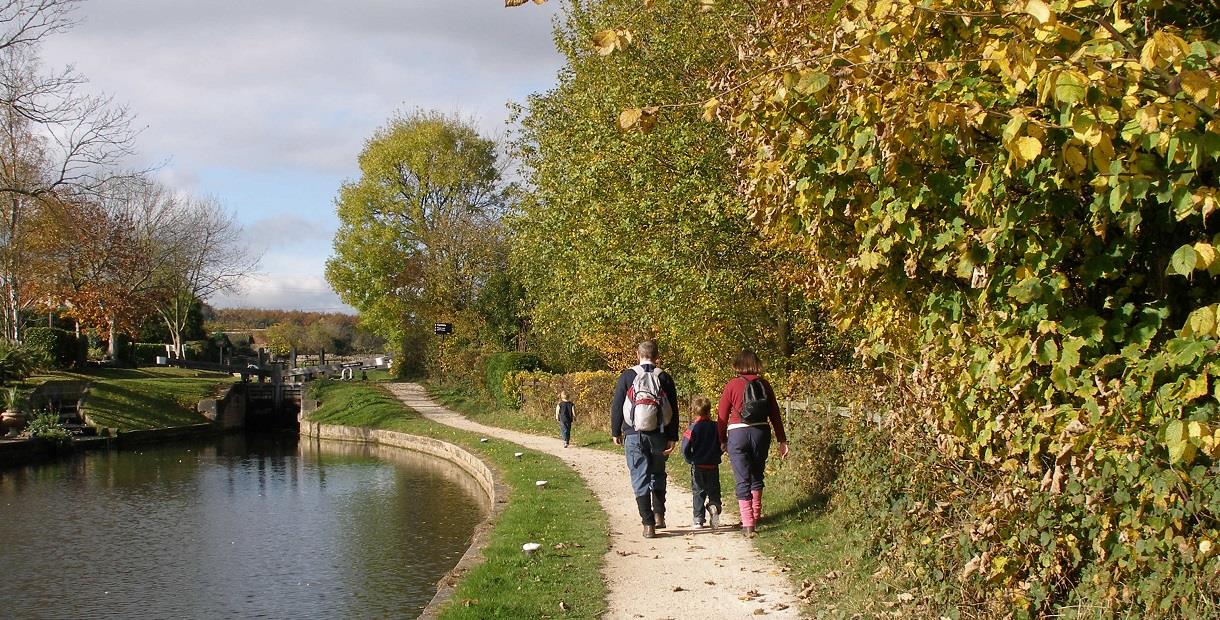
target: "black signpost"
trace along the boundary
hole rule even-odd
[[[453,325],[450,323],[441,323],[437,322],[439,323],[434,323],[434,333],[441,336],[443,338],[447,335],[452,334],[453,330]]]

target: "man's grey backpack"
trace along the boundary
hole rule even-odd
[[[673,417],[672,404],[659,383],[662,369],[655,367],[650,371],[646,371],[641,364],[631,368],[637,374],[628,390],[623,409],[625,422],[637,431],[656,431],[669,423]]]

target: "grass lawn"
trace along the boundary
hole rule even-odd
[[[86,380],[92,383],[83,408],[91,423],[97,426],[127,430],[140,430],[203,423],[209,421],[195,410],[199,400],[221,393],[235,378],[226,374],[175,368],[150,367],[135,369],[92,369],[84,371],[57,371],[31,377],[24,383],[31,387],[49,380]]]
[[[764,523],[755,542],[760,550],[790,570],[795,585],[800,586],[807,582],[814,584],[813,594],[808,600],[808,611],[818,618],[850,618],[853,614],[875,609],[884,600],[886,590],[882,580],[871,577],[878,567],[864,555],[864,544],[833,510],[827,510],[823,503],[800,493],[783,484],[782,478],[769,477],[765,496]],[[465,386],[447,384],[426,386],[433,399],[481,423],[534,434],[558,436],[558,423],[523,415],[514,410],[501,408],[477,392]],[[575,432],[571,441],[577,445],[612,451],[622,451],[610,440],[608,413],[594,412],[607,417],[605,433]],[[689,489],[690,467],[676,452],[667,465],[670,483]],[[726,458],[720,468],[722,501],[735,511],[734,478]],[[670,515],[674,523],[687,523],[689,515]],[[624,463],[624,484],[626,484],[626,467]],[[728,520],[736,524],[735,517]]]
[[[459,445],[495,466],[511,488],[510,501],[494,527],[484,554],[486,560],[460,580],[453,598],[440,615],[444,618],[598,618],[605,610],[606,593],[600,570],[601,558],[609,548],[608,523],[595,498],[576,473],[555,457],[529,451],[504,441],[479,442],[479,436],[428,421],[412,411],[374,382],[317,382],[310,392],[322,405],[309,419],[321,423],[386,429],[436,438]],[[543,548],[532,556],[525,556],[520,547],[525,542],[540,542]],[[550,481],[544,493],[539,491],[534,483],[542,478]],[[513,452],[527,452],[526,458],[516,459]]]

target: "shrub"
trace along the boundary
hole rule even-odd
[[[198,340],[183,343],[183,355],[185,359],[197,361],[216,361],[218,356],[219,351],[215,343],[209,340]]]
[[[31,327],[26,330],[23,346],[29,351],[32,356],[45,359],[50,367],[58,369],[67,369],[79,363],[81,350],[80,345],[80,339],[73,333],[63,329],[44,327]]]
[[[543,372],[514,372],[505,378],[504,391],[515,396],[523,415],[546,420],[552,419],[559,392],[566,391],[577,409],[577,417],[574,426],[578,429],[605,431],[608,427],[608,407],[619,374],[608,371],[553,374]]]
[[[21,436],[53,444],[57,446],[63,446],[71,443],[72,433],[60,423],[58,415],[54,413],[40,413],[32,418]]]
[[[530,370],[537,370],[541,364],[537,356],[532,354],[511,352],[502,352],[491,355],[488,359],[485,373],[487,390],[490,396],[502,406],[516,407],[518,403],[516,394],[505,394],[506,377],[517,371]]]
[[[5,384],[14,381],[18,381],[26,378],[39,366],[37,357],[21,346],[5,341],[0,341],[0,384]]]
[[[129,360],[138,365],[154,365],[157,357],[162,357],[166,356],[166,345],[157,343],[133,343],[129,349]]]

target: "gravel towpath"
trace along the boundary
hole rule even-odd
[[[685,482],[671,479],[667,502],[668,529],[658,530],[656,539],[644,539],[623,454],[579,447],[564,448],[560,439],[533,435],[479,424],[431,401],[422,387],[415,384],[391,384],[390,388],[405,404],[435,422],[521,445],[525,448],[558,456],[581,475],[609,517],[611,546],[602,563],[608,591],[607,619],[692,619],[757,617],[776,618],[800,618],[799,605],[791,584],[774,562],[760,554],[738,529],[723,526],[716,532],[690,529],[691,497]],[[725,489],[725,503],[734,502],[731,489]]]

